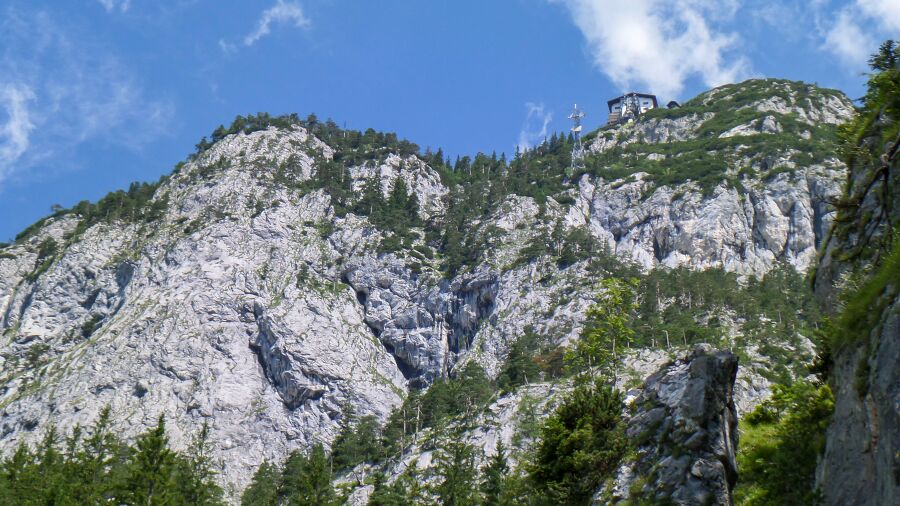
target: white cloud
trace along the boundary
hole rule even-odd
[[[127,12],[130,7],[131,0],[97,0],[105,8],[107,12],[112,12],[117,9],[121,12]]]
[[[824,47],[836,55],[846,64],[852,67],[861,68],[865,63],[877,43],[865,32],[859,27],[855,14],[849,9],[844,9],[838,14],[835,22],[825,34]]]
[[[735,53],[739,42],[738,34],[721,31],[716,25],[732,20],[740,6],[739,0],[718,1],[712,0],[598,0],[549,0],[565,5],[573,20],[584,36],[595,66],[607,75],[623,91],[639,88],[666,97],[677,97],[690,77],[699,77],[707,86],[715,86],[739,80],[749,74],[749,62]]]
[[[896,39],[900,34],[900,1],[896,0],[854,0],[836,8],[829,8],[828,4],[821,2],[814,6],[818,34],[822,48],[836,56],[847,67],[856,71],[864,70],[869,56],[876,51],[880,42],[889,38]]]
[[[887,32],[900,32],[900,1],[896,0],[856,0],[856,3],[862,13],[878,23],[882,29]],[[894,37],[900,37],[900,34],[894,33]]]
[[[549,125],[552,120],[552,112],[546,111],[543,103],[535,103],[529,102],[525,104],[527,112],[526,117],[519,134],[519,139],[516,147],[520,151],[524,151],[539,143],[543,142],[547,135]]]
[[[0,111],[5,111],[6,121],[0,121],[0,180],[22,173],[51,159],[56,167],[71,165],[71,150],[86,141],[98,141],[137,149],[164,134],[174,113],[172,103],[148,96],[125,65],[99,43],[93,43],[89,34],[77,33],[68,25],[58,22],[46,12],[10,10],[0,11],[0,99]]]
[[[5,109],[7,118],[5,124],[0,125],[0,182],[11,171],[14,165],[27,150],[29,146],[29,138],[34,126],[30,118],[30,112],[27,104],[36,97],[29,87],[22,85],[16,85],[7,83],[0,90],[0,104]]]
[[[271,26],[277,23],[293,25],[298,28],[308,28],[310,25],[310,21],[304,14],[302,9],[298,3],[286,3],[282,0],[277,0],[276,4],[263,12],[261,16],[256,29],[252,32],[244,37],[243,43],[247,46],[251,46],[257,41],[271,32]]]
[[[223,53],[227,55],[233,54],[238,50],[236,45],[225,40],[220,38],[218,44]]]

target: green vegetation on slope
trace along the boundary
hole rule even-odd
[[[775,98],[788,107],[792,104],[802,108],[822,106],[829,97],[839,96],[840,92],[818,88],[798,82],[765,79],[724,86],[705,93],[687,102],[681,108],[652,110],[640,118],[639,123],[712,115],[701,124],[694,139],[656,143],[638,142],[613,148],[589,158],[585,172],[610,180],[628,177],[637,172],[647,172],[645,179],[657,186],[676,186],[691,180],[700,187],[704,195],[708,195],[721,183],[740,189],[747,177],[767,179],[790,169],[785,164],[778,168],[773,165],[779,157],[787,157],[789,161],[801,166],[821,163],[837,151],[837,127],[825,124],[809,124],[799,119],[797,113],[761,112],[747,105]],[[781,131],[756,135],[739,135],[723,138],[718,136],[737,126],[760,120],[767,116],[773,117],[781,127]],[[616,129],[604,129],[595,134],[611,139],[620,134]],[[763,168],[761,174],[754,170],[753,165]]]
[[[451,163],[440,149],[421,152],[418,146],[391,133],[341,129],[332,120],[321,121],[313,114],[302,120],[297,114],[278,116],[262,113],[236,117],[229,127],[220,126],[207,138],[201,139],[192,160],[229,135],[246,134],[266,129],[304,128],[334,149],[333,160],[317,159],[317,170],[312,181],[296,182],[287,177],[289,167],[271,167],[275,182],[302,192],[324,189],[331,197],[337,216],[350,212],[369,217],[375,226],[387,232],[381,251],[410,251],[421,238],[430,261],[451,276],[479,262],[489,236],[477,226],[511,195],[533,197],[544,210],[547,197],[554,197],[560,204],[569,205],[573,201],[566,191],[573,137],[553,134],[546,141],[507,160],[505,155],[479,153],[475,157],[464,156]],[[677,185],[694,180],[706,195],[721,182],[740,188],[747,178],[766,178],[791,168],[785,164],[775,166],[775,160],[784,155],[801,166],[816,162],[834,152],[836,129],[828,125],[806,125],[793,114],[763,113],[743,106],[772,96],[801,107],[818,106],[835,92],[789,81],[753,80],[712,90],[688,102],[680,109],[653,110],[638,121],[642,123],[709,113],[714,114],[698,129],[698,139],[660,143],[633,143],[588,157],[586,172],[609,180],[628,177],[638,171],[648,172],[647,180],[656,185]],[[352,190],[349,167],[382,162],[391,153],[405,158],[416,154],[438,172],[450,191],[444,200],[446,213],[422,224],[417,212],[418,203],[406,198],[377,199],[374,182],[359,196]],[[134,184],[126,191],[113,192],[94,204],[82,202],[72,208],[57,210],[53,216],[76,214],[82,217],[76,234],[99,222],[151,223],[160,217],[167,204],[167,195],[156,195],[165,177],[155,184]],[[740,124],[768,115],[775,116],[784,131],[778,133],[720,139],[717,135]],[[565,267],[593,251],[582,237],[567,237],[563,243],[569,248],[558,253],[560,265]],[[204,177],[211,176],[226,166],[215,162],[197,173]],[[43,226],[45,218],[22,232],[16,240],[28,238]],[[588,141],[597,136],[620,135],[620,129],[603,129],[585,136]],[[761,167],[762,173],[756,174],[753,167]]]
[[[750,346],[756,346],[760,353],[769,359],[771,366],[768,372],[770,379],[786,381],[805,372],[804,358],[784,345],[799,345],[798,336],[814,337],[821,320],[821,312],[805,279],[789,265],[781,264],[761,278],[751,277],[740,283],[737,275],[718,268],[696,271],[685,268],[656,269],[641,278],[637,292],[642,295],[635,326],[636,333],[632,345],[640,347],[659,347],[677,344],[689,345],[704,342],[733,349],[740,355]],[[728,337],[737,334],[733,341]]]
[[[535,487],[546,499],[548,504],[589,504],[592,496],[603,482],[612,475],[625,455],[629,446],[625,436],[625,425],[622,419],[623,400],[622,393],[600,382],[580,384],[544,422],[539,440],[536,445],[536,460],[528,473]]]
[[[184,453],[172,451],[168,446],[164,420],[161,416],[156,426],[139,436],[133,445],[126,444],[112,434],[109,408],[105,408],[88,432],[77,426],[64,440],[52,427],[34,449],[22,444],[12,454],[2,455],[0,462],[0,504],[37,505],[134,504],[188,504],[200,506],[223,504],[221,490],[215,482],[208,438],[208,427],[202,427],[190,448]]]
[[[787,504],[814,504],[817,496],[813,486],[817,461],[825,443],[825,431],[829,424],[834,407],[834,398],[828,386],[824,385],[819,386],[805,381],[798,381],[790,386],[776,385],[772,396],[741,422],[740,445],[738,456],[739,473],[739,483],[735,493],[736,504],[750,506],[773,506]]]
[[[886,307],[897,295],[900,288],[900,235],[897,231],[897,211],[900,207],[900,192],[895,191],[900,183],[900,174],[897,170],[900,147],[900,47],[893,41],[887,41],[869,61],[874,72],[870,77],[862,109],[855,119],[842,128],[842,153],[850,169],[845,190],[845,196],[837,205],[838,211],[831,234],[841,245],[836,261],[855,263],[858,269],[849,276],[850,281],[839,296],[842,309],[833,320],[829,343],[832,351],[847,344],[865,341]]]

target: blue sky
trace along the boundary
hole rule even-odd
[[[51,204],[71,205],[82,199],[94,200],[135,180],[155,180],[187,155],[200,138],[237,115],[256,112],[317,114],[352,128],[393,131],[425,147],[442,147],[447,153],[514,152],[516,145],[537,143],[546,133],[568,129],[566,117],[574,101],[587,112],[586,124],[590,129],[605,121],[605,100],[630,88],[657,93],[663,101],[688,98],[712,86],[753,77],[783,77],[841,89],[854,98],[862,95],[866,57],[883,39],[900,37],[900,2],[892,0],[459,0],[453,2],[414,0],[54,0],[6,0],[0,3],[0,241],[8,238],[49,211]]]

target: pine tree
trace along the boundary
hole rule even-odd
[[[168,440],[166,433],[164,416],[160,415],[156,426],[138,437],[133,454],[127,466],[127,481],[123,499],[129,504],[147,506],[159,504],[164,504],[171,499],[174,484],[175,456],[168,447]]]
[[[84,441],[81,449],[74,458],[75,464],[79,472],[79,478],[85,485],[82,496],[78,499],[84,504],[100,503],[101,499],[112,493],[115,485],[114,481],[111,477],[113,467],[120,464],[118,457],[120,456],[121,446],[110,430],[111,418],[109,406],[105,406],[101,411],[91,430],[89,435]]]
[[[200,430],[195,436],[186,455],[178,458],[178,468],[177,476],[179,493],[189,504],[197,506],[207,506],[221,503],[223,492],[215,481],[215,472],[212,467],[210,435],[209,425],[205,421]]]
[[[71,496],[69,477],[66,472],[65,457],[57,447],[58,433],[55,427],[51,426],[46,432],[39,445],[37,453],[38,465],[36,471],[41,477],[41,502],[48,504],[67,504],[66,498]]]
[[[880,71],[885,71],[897,68],[900,64],[900,46],[894,40],[886,40],[880,47],[878,52],[869,59],[868,63],[873,70]]]
[[[435,465],[433,472],[438,481],[433,491],[443,506],[470,506],[478,503],[478,474],[475,462],[475,448],[456,437],[451,437],[443,440],[434,458]]]
[[[345,415],[342,419],[341,429],[332,446],[332,461],[336,471],[343,471],[354,467],[360,463],[376,459],[380,452],[378,429],[379,425],[378,420],[374,416],[368,415],[357,420],[350,409],[345,409]]]
[[[545,495],[566,504],[586,504],[601,482],[614,471],[628,447],[621,415],[623,400],[620,392],[598,381],[578,385],[544,423],[539,441],[536,446],[535,464],[531,470],[531,479]]]
[[[508,504],[504,501],[505,497],[505,487],[507,478],[509,471],[509,466],[507,462],[506,449],[501,440],[498,440],[495,453],[489,458],[488,462],[482,469],[483,476],[480,487],[483,498],[483,506],[498,506]]]
[[[409,506],[429,505],[433,503],[431,493],[424,477],[419,470],[417,459],[409,463],[406,469],[396,480],[394,486],[405,494],[406,502]]]
[[[278,506],[279,478],[279,471],[277,467],[264,460],[255,473],[250,484],[245,490],[241,497],[241,504],[244,506]]]
[[[1,470],[3,478],[4,491],[0,496],[5,496],[10,499],[6,504],[14,504],[18,502],[26,503],[30,501],[37,503],[42,484],[42,480],[37,468],[36,455],[22,442],[17,447],[13,455],[3,461]]]
[[[601,282],[601,293],[597,302],[588,309],[586,323],[580,339],[576,343],[575,348],[566,354],[567,362],[588,372],[587,377],[595,378],[595,368],[611,375],[614,380],[617,374],[617,365],[619,350],[633,339],[634,331],[630,325],[638,306],[636,292],[637,281],[608,278]]]
[[[372,484],[374,489],[369,498],[368,506],[407,506],[412,503],[403,480],[399,478],[389,485],[387,482],[384,473],[379,471],[373,475]]]
[[[332,474],[328,460],[322,445],[315,445],[307,456],[295,451],[289,457],[283,470],[282,487],[280,495],[286,500],[287,504],[301,506],[329,506],[336,503],[336,495],[332,485]]]

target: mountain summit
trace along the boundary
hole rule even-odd
[[[836,156],[837,125],[851,118],[853,106],[843,94],[802,83],[757,79],[708,91],[675,109],[653,109],[634,122],[588,133],[585,169],[568,175],[570,139],[559,135],[511,160],[482,154],[453,162],[386,133],[346,131],[314,118],[252,116],[220,128],[168,177],[56,213],[23,231],[14,243],[0,248],[0,446],[9,452],[21,441],[36,441],[51,422],[64,431],[91,422],[109,405],[116,430],[128,438],[153,426],[163,413],[174,445],[183,448],[201,423],[208,422],[221,481],[238,495],[262,461],[281,461],[291,450],[334,441],[348,406],[358,415],[385,421],[409,394],[477,363],[491,379],[502,373],[521,335],[540,334],[548,351],[571,342],[580,334],[600,280],[625,272],[638,278],[657,268],[718,269],[729,283],[787,269],[803,273],[812,265],[834,214],[829,203],[838,196],[847,168]],[[768,389],[765,377],[751,375],[753,362],[809,349],[801,339],[761,346],[733,311],[705,322],[721,341],[751,358],[735,392],[739,411],[749,410]],[[647,348],[663,349],[656,362],[632,368],[641,379],[662,364],[668,350],[706,340],[710,335],[673,334],[642,334]],[[516,429],[510,426],[500,430],[509,443]]]

